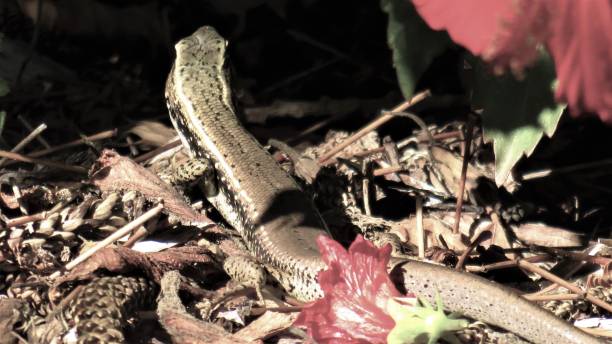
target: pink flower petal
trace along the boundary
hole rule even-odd
[[[500,26],[512,18],[514,13],[514,0],[465,0],[459,1],[437,0],[412,0],[415,8],[428,25],[435,30],[447,30],[453,41],[464,46],[474,54],[479,55],[483,54],[492,44]]]
[[[547,42],[548,47],[555,62],[559,84],[555,94],[558,100],[568,103],[573,114],[577,115],[583,112],[596,112],[602,120],[612,124],[612,2],[608,0],[589,0],[585,1],[563,0],[548,0],[547,4],[552,15],[550,25],[552,34]]]
[[[435,30],[446,29],[454,41],[464,46],[474,54],[479,55],[491,63],[499,70],[509,68],[519,73],[537,58],[537,46],[544,43],[553,57],[559,82],[556,92],[557,101],[568,103],[574,115],[589,112],[597,113],[602,120],[612,124],[612,0],[586,0],[582,1],[570,0],[470,0],[458,1],[436,0],[413,0],[416,9],[426,22]]]
[[[318,240],[319,247],[328,269],[319,274],[319,281],[325,294],[324,298],[315,301],[303,309],[294,325],[306,326],[310,336],[321,343],[385,343],[388,332],[396,325],[393,320],[386,312],[386,303],[389,298],[401,295],[396,289],[388,276],[386,268],[390,257],[390,245],[379,250],[361,236],[357,237],[347,252],[340,244],[325,236],[320,236]]]

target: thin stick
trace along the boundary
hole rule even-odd
[[[601,337],[612,338],[612,331],[604,329],[605,328],[590,328],[582,327],[581,330],[592,335]]]
[[[492,237],[491,228],[494,226],[492,222],[489,226],[480,233],[477,238],[476,238],[471,242],[463,253],[459,258],[457,263],[454,270],[461,271],[463,268],[466,260],[473,250],[484,241]]]
[[[128,146],[130,150],[130,154],[133,156],[137,156],[139,153],[137,148],[134,142],[130,136],[126,136],[125,139]]]
[[[88,142],[100,140],[113,137],[117,135],[117,129],[112,129],[95,134],[90,136],[86,136],[69,142],[34,152],[28,153],[28,157],[36,158],[65,149],[84,144]]]
[[[530,271],[538,274],[544,278],[552,282],[556,283],[573,292],[580,295],[584,295],[585,298],[592,303],[597,305],[611,313],[612,311],[612,305],[583,291],[582,289],[571,283],[531,263],[524,260],[519,260],[518,263],[519,267],[526,269]]]
[[[255,307],[251,308],[251,314],[254,315],[259,315],[264,313],[267,311],[283,313],[293,313],[302,311],[304,307],[298,306],[281,306],[279,307]]]
[[[326,126],[335,121],[340,120],[335,116],[331,116],[328,118],[323,120],[316,123],[300,132],[299,134],[293,137],[287,139],[286,142],[289,144],[297,142],[304,137]]]
[[[38,159],[16,153],[0,150],[0,157],[6,158],[23,162],[43,165],[81,174],[87,174],[87,169],[79,166],[74,166],[58,163],[53,161]]]
[[[386,167],[377,169],[373,171],[373,176],[381,176],[393,173],[399,172],[405,169],[404,167],[400,166],[389,166],[391,167]]]
[[[408,108],[430,96],[430,91],[426,90],[415,95],[409,100],[404,102],[391,110],[390,112],[385,113],[364,127],[340,144],[332,149],[332,150],[320,158],[318,162],[322,165],[328,160],[333,157],[351,144],[367,134],[371,131],[379,127],[393,118],[396,117],[393,113],[406,111]]]
[[[566,173],[573,172],[585,169],[591,169],[611,165],[612,163],[612,159],[604,159],[604,160],[593,162],[578,164],[564,167],[560,167],[555,169],[545,169],[537,171],[529,172],[522,175],[522,180],[530,180],[547,177],[551,175],[563,174]]]
[[[140,226],[154,216],[160,213],[163,208],[163,204],[160,204],[149,210],[136,219],[121,228],[83,253],[67,264],[65,266],[63,270],[68,271],[87,259],[100,250],[115,241],[121,238]],[[61,271],[57,271],[50,276],[50,279],[54,279],[60,276],[62,272]]]
[[[456,198],[455,221],[453,225],[453,233],[458,235],[461,216],[461,212],[463,204],[463,199],[468,165],[470,157],[470,149],[473,133],[473,122],[470,117],[467,124],[467,133],[466,137],[463,161],[459,187],[457,191]]]
[[[377,148],[371,149],[358,152],[354,153],[354,155],[350,157],[364,157],[370,155],[383,152],[385,151],[385,148],[383,147],[379,147]]]
[[[582,298],[582,296],[578,294],[564,293],[562,294],[540,295],[522,295],[523,297],[524,298],[528,300],[533,302],[552,301],[573,300],[577,300]]]
[[[385,151],[385,147],[379,147],[371,149],[358,152],[348,156],[345,158],[349,159],[353,157],[359,158],[383,152]],[[432,135],[433,141],[441,140],[453,137],[457,137],[461,131],[453,131],[451,132],[446,132]],[[394,170],[391,172],[386,172],[383,168],[374,170],[375,176],[385,175],[391,173],[399,172],[398,170]],[[418,142],[431,142],[430,137],[425,134],[428,137],[417,137]],[[334,163],[336,159],[331,159],[327,161],[326,160],[326,164]],[[397,169],[397,165],[392,167],[386,167]],[[401,148],[399,143],[397,148]]]
[[[139,156],[133,159],[136,163],[139,163],[147,160],[161,153],[181,145],[181,139],[177,139],[169,143],[159,147],[153,150]]]
[[[363,201],[364,211],[367,216],[371,216],[370,197],[369,189],[370,185],[370,179],[369,181],[370,176],[368,174],[368,165],[366,161],[364,161],[366,160],[362,161],[362,172],[364,176],[363,180],[362,181]]]
[[[416,222],[417,230],[418,252],[419,258],[423,259],[425,256],[425,237],[423,223],[423,211],[422,198],[417,195],[416,198]]]
[[[47,126],[44,122],[37,127],[37,128],[33,130],[24,138],[11,149],[10,152],[16,153],[18,152],[35,138],[39,135],[45,130],[46,130]],[[0,166],[4,165],[5,161],[6,163],[7,158],[3,158],[1,159],[0,160]]]
[[[17,118],[28,130],[32,131],[34,129],[33,128],[29,122],[21,115],[18,115]],[[50,148],[50,144],[41,136],[37,136],[39,137],[36,137],[37,141],[46,148]]]
[[[466,266],[466,271],[476,273],[485,273],[490,271],[509,268],[518,266],[517,260],[509,260],[481,266]],[[526,258],[522,259],[534,263],[551,260],[551,257],[547,254],[540,255]]]
[[[452,138],[456,138],[460,137],[461,133],[461,132],[457,130],[457,131],[444,132],[432,135],[434,140],[438,141],[441,140]],[[428,138],[430,137],[417,137],[419,141],[419,142],[423,142],[431,140]]]
[[[32,222],[36,221],[40,221],[45,219],[49,216],[61,210],[68,202],[63,202],[56,204],[53,208],[48,211],[44,211],[36,214],[28,215],[23,216],[11,219],[6,221],[6,226],[10,228]]]
[[[270,86],[263,90],[260,94],[263,95],[267,94],[273,91],[283,87],[307,76],[308,76],[337,62],[341,59],[339,58],[333,58],[320,64],[314,66],[306,70],[301,71],[295,74],[289,76]]]

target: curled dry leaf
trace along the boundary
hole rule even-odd
[[[116,152],[109,150],[104,150],[101,156],[97,161],[97,165],[91,173],[91,182],[104,191],[114,191],[135,190],[141,193],[149,200],[163,200],[164,209],[168,212],[176,216],[185,224],[205,226],[212,225],[212,222],[205,216],[197,212],[187,204],[183,197],[170,186],[161,180],[158,176],[126,157],[120,156]]]
[[[10,334],[15,333],[14,331],[18,324],[23,322],[24,310],[28,308],[25,300],[13,298],[4,298],[0,300],[0,333]],[[9,335],[0,337],[0,344],[14,344],[19,342],[17,336]]]
[[[171,270],[180,270],[187,267],[192,266],[197,263],[202,264],[207,264],[212,266],[213,262],[207,254],[208,250],[195,246],[190,246],[186,247],[172,248],[162,252],[148,253],[142,253],[123,247],[107,247],[96,253],[86,261],[78,265],[71,271],[67,275],[60,277],[56,280],[56,286],[68,281],[86,279],[91,277],[92,273],[100,269],[104,269],[116,273],[125,273],[131,271],[141,271],[156,282],[159,283],[164,273]]]
[[[17,209],[19,208],[19,204],[18,197],[17,197],[13,194],[8,193],[1,190],[0,191],[0,200],[4,206],[5,206],[10,209]]]
[[[141,138],[143,144],[151,145],[157,147],[162,146],[176,136],[176,132],[172,129],[159,122],[155,121],[139,121],[132,126],[127,132],[133,134]]]
[[[290,327],[293,324],[297,317],[297,313],[289,313],[275,312],[269,310],[252,322],[246,327],[237,332],[236,335],[240,338],[251,341],[255,341],[271,337],[278,333],[283,331]]]
[[[161,324],[171,337],[173,343],[207,344],[210,343],[250,343],[228,333],[220,326],[196,319],[187,312],[178,295],[179,287],[181,283],[178,271],[170,271],[163,276],[161,283],[161,292],[160,299],[157,310],[158,317]]]
[[[510,227],[516,237],[523,242],[529,245],[534,245],[546,247],[577,247],[582,246],[585,239],[583,234],[577,233],[563,228],[551,226],[543,223],[523,223],[519,225]]]

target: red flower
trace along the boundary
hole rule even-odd
[[[319,282],[325,294],[324,298],[316,301],[305,307],[300,314],[294,325],[307,327],[309,335],[320,343],[386,343],[388,333],[394,328],[395,323],[385,310],[388,298],[401,296],[389,278],[386,269],[390,257],[391,247],[388,245],[379,250],[361,236],[357,237],[347,252],[340,244],[325,236],[319,236],[318,241],[319,247],[328,269],[319,273]]]
[[[587,0],[583,1],[569,0],[468,0],[458,1],[436,0],[412,0],[419,13],[434,30],[445,29],[454,41],[464,46],[474,54],[479,55],[499,68],[509,68],[519,72],[536,58],[538,44],[543,43],[549,51],[554,61],[559,82],[556,94],[557,101],[567,102],[574,115],[584,112],[596,112],[602,120],[612,123],[612,2],[608,0]]]

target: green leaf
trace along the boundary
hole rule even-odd
[[[403,302],[407,299],[397,298],[388,298],[386,308],[388,313],[393,319],[395,323],[395,327],[388,333],[387,340],[387,344],[420,343],[435,344],[441,337],[450,343],[460,343],[453,333],[468,326],[469,322],[465,319],[461,319],[455,314],[445,315],[443,308],[443,303],[438,292],[436,296],[437,307],[433,308],[428,302],[421,298],[415,305],[411,299],[407,304]]]
[[[2,132],[4,127],[6,116],[6,112],[4,111],[0,111],[0,135]]]
[[[10,90],[8,84],[5,79],[0,78],[0,97],[3,97],[8,94]]]
[[[542,53],[536,64],[527,70],[523,80],[517,80],[514,76],[506,74],[500,77],[493,76],[482,62],[475,62],[475,75],[473,95],[473,103],[475,107],[483,108],[482,121],[485,140],[493,142],[495,158],[495,179],[498,186],[503,184],[514,166],[523,155],[531,155],[544,133],[550,137],[554,132],[566,105],[554,103],[555,70],[552,62],[548,55]]]
[[[417,81],[430,65],[431,61],[453,43],[445,32],[431,30],[418,14],[410,1],[404,0],[381,0],[381,7],[388,15],[388,21],[387,38],[389,47],[393,50],[393,61],[397,74],[400,87],[406,100],[413,95]]]

